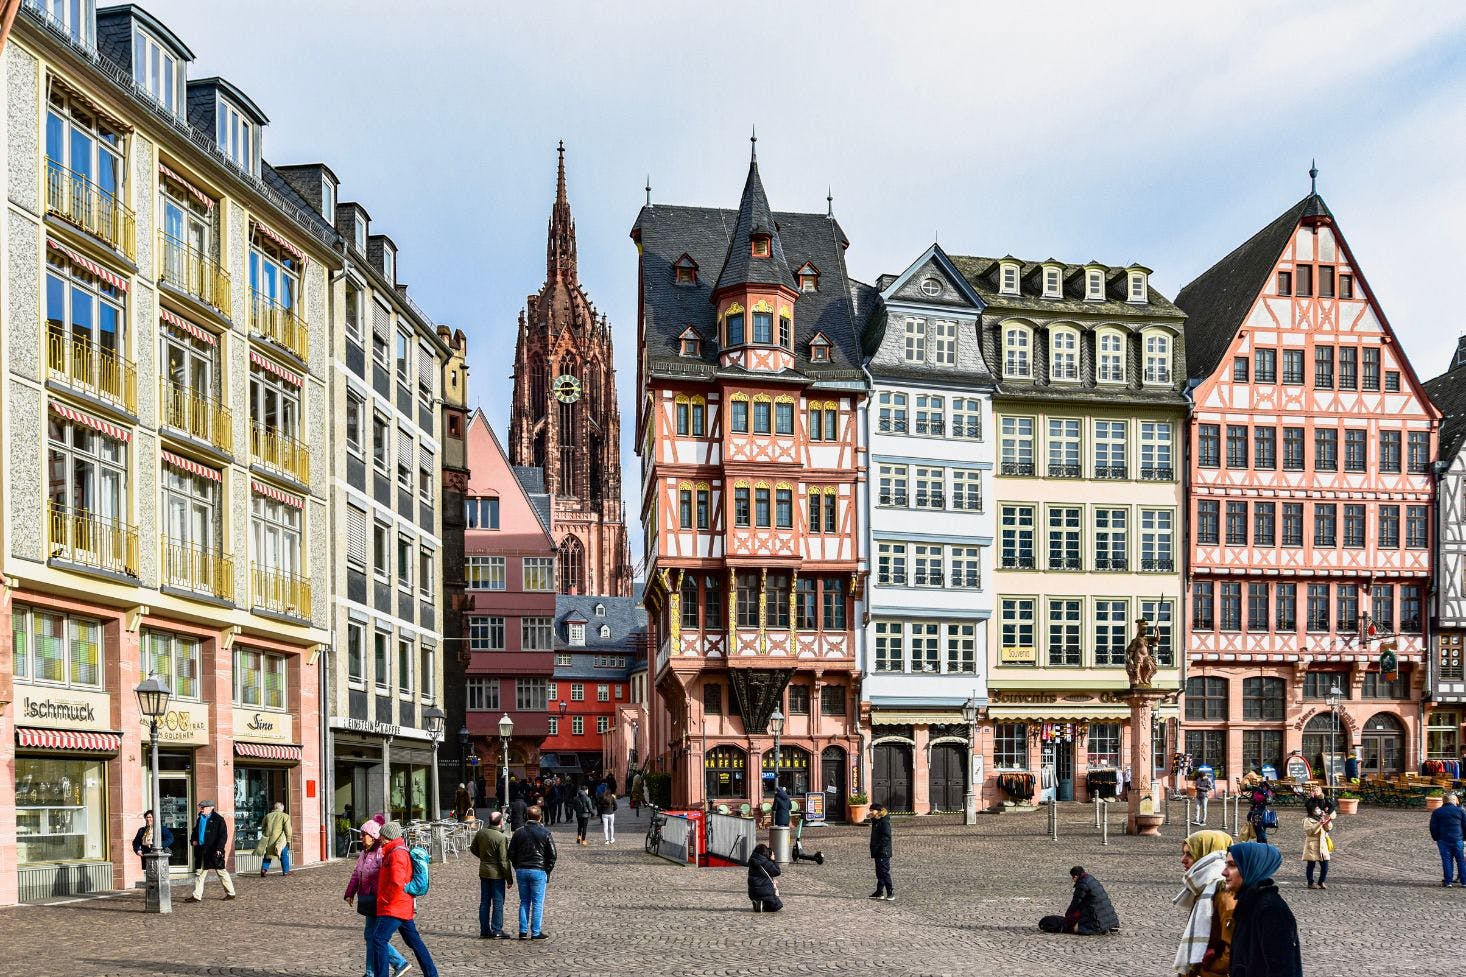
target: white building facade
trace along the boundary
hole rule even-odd
[[[1436,463],[1437,538],[1433,646],[1426,690],[1425,761],[1466,761],[1466,636],[1466,336],[1462,336],[1448,372],[1424,384],[1427,392],[1442,414],[1439,459]]]

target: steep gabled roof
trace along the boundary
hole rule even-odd
[[[1186,314],[1187,373],[1193,379],[1205,378],[1214,371],[1268,280],[1271,272],[1301,220],[1311,216],[1333,217],[1323,199],[1315,193],[1299,201],[1181,290],[1175,302]]]
[[[1448,463],[1453,462],[1466,446],[1466,363],[1461,362],[1462,357],[1459,352],[1455,362],[1462,364],[1423,384],[1426,393],[1443,415],[1440,429],[1439,448],[1439,458]],[[1466,349],[1466,337],[1462,337],[1461,346]]]
[[[796,286],[786,258],[777,223],[773,216],[760,178],[755,154],[752,159],[736,218],[733,233],[729,240],[723,265],[714,287],[715,292],[727,287],[745,284],[784,286],[794,291]],[[752,252],[752,239],[757,235],[771,238],[767,257],[755,257]]]

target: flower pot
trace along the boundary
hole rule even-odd
[[[1353,814],[1357,813],[1360,801],[1360,798],[1341,798],[1337,799],[1336,806],[1338,813],[1343,814]]]
[[[1425,809],[1431,811],[1442,807],[1444,800],[1444,796],[1427,796],[1425,799]]]
[[[869,803],[860,804],[852,802],[848,805],[849,819],[852,824],[862,824],[866,820],[869,810]]]

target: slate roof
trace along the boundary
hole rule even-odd
[[[729,241],[724,262],[714,290],[742,284],[777,285],[795,289],[795,281],[762,185],[755,156],[751,162],[732,235]],[[751,240],[754,235],[771,235],[771,244],[768,257],[755,257],[752,253]]]
[[[1271,272],[1300,221],[1309,216],[1333,217],[1323,199],[1316,194],[1310,194],[1291,207],[1183,288],[1175,301],[1187,316],[1187,374],[1194,379],[1202,379],[1214,372],[1260,293],[1264,290]]]
[[[703,271],[722,266],[738,221],[738,212],[726,209],[658,204],[643,207],[631,232],[641,245],[641,306],[647,370],[654,377],[707,380],[719,374],[716,311],[712,301],[713,281],[700,275],[695,285],[677,285],[672,267],[685,251]],[[819,381],[862,381],[861,354],[854,299],[844,260],[844,249],[849,243],[837,221],[826,214],[772,212],[784,256],[783,269],[789,274],[809,260],[820,270],[818,290],[798,295],[794,306],[796,370],[782,375],[756,374],[762,380]],[[830,363],[811,364],[807,357],[809,340],[820,331],[832,342]],[[678,336],[690,325],[702,336],[701,357],[681,357]],[[741,370],[727,370],[724,375],[755,376]]]
[[[646,613],[633,598],[586,595],[556,595],[555,639],[556,650],[592,653],[612,653],[634,655],[643,652],[647,626]],[[569,646],[568,623],[572,620],[587,621],[585,646]],[[600,638],[599,630],[602,625],[610,626],[610,635],[606,638]],[[595,612],[596,605],[604,605],[606,615],[598,616]]]
[[[1466,336],[1460,342],[1454,362],[1454,368],[1435,378],[1425,382],[1423,386],[1427,394],[1443,415],[1439,440],[1439,458],[1447,463],[1453,462],[1466,446]]]
[[[548,532],[552,526],[552,503],[545,484],[543,468],[528,466],[510,466],[511,470],[535,511],[544,529]]]
[[[1106,266],[1106,298],[1101,301],[1085,300],[1085,270],[1094,263],[1079,264],[1062,262],[1051,259],[1044,261],[953,255],[948,255],[949,259],[978,294],[986,306],[1008,314],[1027,311],[1034,315],[1051,318],[1056,315],[1132,319],[1138,316],[1178,320],[1184,313],[1154,288],[1148,288],[1148,305],[1128,303],[1128,270],[1141,266]],[[1020,265],[1020,296],[1007,295],[999,292],[999,263],[1004,260],[1018,260]],[[1048,299],[1042,297],[1042,268],[1048,264],[1062,265],[1062,298]]]

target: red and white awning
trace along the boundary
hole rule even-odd
[[[180,330],[212,346],[217,346],[218,340],[214,334],[188,321],[165,309],[160,309],[160,317],[163,322]]]
[[[300,497],[279,490],[267,484],[257,481],[252,481],[251,485],[254,492],[282,503],[300,509],[304,508],[304,500]]]
[[[107,753],[115,753],[120,751],[121,734],[113,732],[90,732],[16,727],[16,747]]]
[[[53,240],[48,238],[48,247],[64,256],[73,264],[124,292],[128,291],[129,286],[127,280],[105,269],[96,263],[71,249],[60,244]]]
[[[303,749],[301,745],[282,745],[246,742],[235,742],[234,746],[236,755],[260,759],[291,762],[301,762]]]
[[[251,350],[250,355],[251,363],[273,374],[285,382],[301,388],[304,383],[303,377],[277,364],[273,361]]]
[[[222,482],[222,472],[168,451],[164,450],[162,454],[162,461],[180,470],[217,482]]]
[[[212,210],[215,205],[214,200],[183,177],[164,164],[160,162],[158,166],[159,172],[180,185],[208,209]]]
[[[252,223],[255,231],[281,248],[288,254],[292,256],[303,265],[306,260],[306,255],[280,235],[261,222],[255,221]]]
[[[125,442],[130,441],[130,431],[102,420],[90,414],[79,411],[64,405],[54,400],[50,400],[49,405],[51,411],[61,417],[89,428],[107,436]]]

